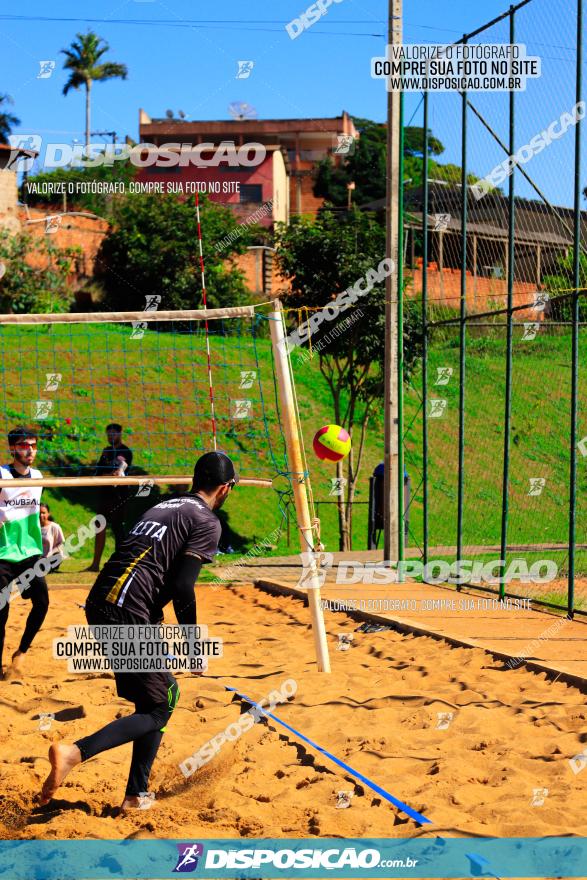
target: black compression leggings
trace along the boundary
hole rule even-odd
[[[168,703],[160,703],[145,705],[135,703],[135,714],[115,720],[95,733],[76,742],[84,761],[102,752],[126,743],[133,741],[132,759],[126,791],[126,796],[136,796],[147,793],[150,773],[166,725],[176,704],[180,692],[174,679],[170,687]]]
[[[22,635],[18,650],[25,652],[29,649],[34,638],[40,629],[46,616],[49,605],[49,598],[47,585],[44,577],[33,577],[30,583],[22,593],[22,598],[32,601],[32,607],[27,618],[24,631]],[[3,563],[0,568],[0,671],[2,667],[2,657],[4,645],[6,624],[8,619],[10,605],[7,593],[9,584],[27,569],[31,568],[40,557],[33,557],[18,563]]]

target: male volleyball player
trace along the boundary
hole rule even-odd
[[[106,428],[106,434],[109,445],[104,448],[96,466],[94,476],[123,475],[131,467],[133,459],[132,450],[122,442],[122,426],[117,423],[110,423]],[[128,496],[127,488],[123,486],[107,486],[99,488],[99,501],[96,513],[103,516],[111,526],[115,540],[116,550],[125,536],[124,520],[126,503]],[[93,561],[86,571],[100,572],[100,563],[106,542],[106,529],[96,532]]]
[[[22,581],[21,595],[32,603],[19,646],[12,656],[12,666],[15,671],[20,671],[24,657],[46,616],[49,604],[47,585],[44,576],[35,574],[34,567],[44,554],[39,514],[42,487],[5,487],[0,490],[0,680],[3,676],[2,658],[6,625],[9,613],[10,583],[27,572],[26,581]],[[12,463],[0,467],[0,478],[5,479],[42,478],[41,472],[32,468],[37,452],[37,435],[35,431],[18,426],[8,433],[8,444],[12,457]]]
[[[89,624],[103,626],[154,623],[162,619],[162,608],[171,601],[179,624],[196,625],[196,607],[194,585],[203,564],[213,561],[221,531],[220,522],[214,511],[220,508],[238,480],[232,461],[222,452],[209,452],[199,458],[195,466],[191,492],[161,501],[147,511],[135,525],[104,567],[91,590],[86,603],[86,616]],[[131,741],[133,745],[132,759],[122,811],[141,807],[141,799],[148,791],[149,775],[167,723],[178,700],[179,689],[175,679],[169,672],[115,673],[117,694],[135,705],[134,714],[115,720],[98,731],[71,744],[55,743],[49,749],[51,771],[42,788],[41,804],[47,804],[71,768],[99,753]]]

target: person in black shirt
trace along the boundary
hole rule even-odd
[[[131,466],[133,457],[132,452],[122,441],[122,426],[117,423],[111,423],[105,428],[109,444],[103,451],[94,471],[94,476],[124,475]],[[111,527],[115,538],[115,549],[117,549],[125,534],[124,523],[124,513],[128,492],[127,488],[123,486],[106,486],[99,489],[99,501],[96,512],[104,516]],[[92,564],[85,570],[95,572],[100,571],[100,562],[105,546],[106,534],[104,530],[95,534],[94,556]]]
[[[221,531],[220,521],[214,512],[222,506],[238,479],[232,461],[223,452],[205,453],[196,463],[191,492],[161,501],[144,514],[106,564],[89,593],[85,608],[88,624],[105,626],[156,623],[163,618],[162,609],[171,601],[179,624],[196,624],[196,607],[194,585],[203,564],[211,562],[217,549]],[[103,751],[133,741],[133,755],[122,811],[140,807],[142,797],[148,790],[149,775],[166,725],[177,702],[179,691],[175,678],[168,672],[115,673],[117,694],[135,705],[134,714],[116,720],[95,733],[72,744],[54,743],[49,750],[51,770],[42,788],[41,804],[47,804],[67,774],[73,767]]]

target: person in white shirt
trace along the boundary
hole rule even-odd
[[[40,516],[41,531],[44,557],[51,561],[55,556],[60,556],[60,562],[50,566],[53,571],[57,571],[63,557],[64,534],[60,526],[51,519],[49,504],[41,503],[39,516]]]
[[[42,488],[37,486],[24,488],[20,486],[13,488],[0,488],[0,680],[3,680],[2,657],[6,625],[8,619],[11,596],[10,584],[15,580],[20,585],[18,589],[23,598],[30,601],[32,605],[18,649],[12,655],[12,668],[14,672],[21,673],[25,655],[45,619],[49,605],[47,585],[44,576],[37,572],[36,564],[42,559],[43,548],[39,512]],[[9,432],[8,441],[12,462],[0,466],[0,475],[3,480],[40,479],[42,473],[32,467],[37,454],[37,435],[34,430],[18,426]]]

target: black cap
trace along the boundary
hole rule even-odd
[[[215,451],[206,453],[199,458],[195,465],[193,479],[195,485],[203,489],[213,489],[220,485],[225,484],[233,480],[238,483],[239,478],[235,470],[232,460],[224,453]]]

